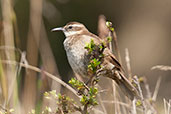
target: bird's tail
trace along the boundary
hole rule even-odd
[[[140,98],[140,96],[138,90],[132,85],[134,84],[130,84],[132,83],[119,71],[115,74],[119,75],[116,77],[117,76],[111,77],[114,81],[115,79],[115,81],[121,89],[126,95],[128,97],[132,100],[135,98]]]

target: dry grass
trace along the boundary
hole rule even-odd
[[[171,70],[171,66],[159,65],[155,65],[157,66],[154,66],[150,69],[152,70],[156,70],[154,69],[165,71],[167,71]]]

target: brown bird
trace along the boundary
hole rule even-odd
[[[66,37],[66,38],[63,44],[66,51],[67,57],[70,65],[75,73],[79,75],[79,76],[88,77],[88,65],[90,61],[90,57],[89,56],[87,48],[86,50],[85,47],[86,43],[90,43],[90,42],[93,38],[94,43],[98,46],[101,42],[99,37],[95,35],[88,31],[86,27],[82,24],[77,22],[71,22],[62,27],[52,29],[52,31],[63,31]],[[122,68],[120,64],[112,53],[109,49],[110,48],[105,48],[103,52],[104,55],[103,60],[101,64],[102,67],[101,68],[96,71],[98,71],[97,75],[100,76],[108,77],[114,80],[118,85],[121,89],[122,91],[126,92],[125,94],[131,99],[133,99],[135,97],[139,97],[139,94],[137,90],[130,82],[121,72]]]

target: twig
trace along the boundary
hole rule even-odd
[[[113,51],[117,48],[114,49],[114,47],[117,47],[115,46],[116,45],[112,46],[113,40],[110,42],[109,43],[109,48],[113,54],[115,52]],[[109,31],[108,36],[112,38],[113,39],[114,39],[113,36],[113,32],[111,31]],[[117,53],[116,55],[117,59],[118,58],[118,54]],[[116,54],[117,52],[117,51],[116,49]]]
[[[108,26],[109,34],[108,32],[108,37],[112,39],[111,43],[110,41],[109,44],[109,50],[110,48],[111,52],[114,52],[114,48],[115,49],[117,57],[118,59],[119,57],[119,62],[121,62],[121,58],[120,60],[119,55],[120,57],[118,47],[116,34],[114,30],[113,26],[111,22],[106,22],[107,28]],[[117,96],[118,91],[116,91],[116,86],[114,81],[112,81],[113,96],[114,101],[115,100],[118,100],[119,102],[119,96]],[[115,113],[119,114],[117,113],[120,113],[120,105],[116,104],[114,104],[115,112]],[[114,45],[112,45],[113,42]]]
[[[46,71],[44,71],[34,66],[22,63],[19,63],[15,61],[5,60],[0,60],[3,62],[1,63],[13,65],[18,65],[18,64],[22,66],[23,67],[30,69],[37,72],[42,73],[42,72],[50,78],[54,80],[62,85],[68,89],[73,93],[79,98],[80,98],[82,97],[78,96],[77,91],[76,91],[71,87],[63,81],[55,76],[56,75],[53,75]]]
[[[171,106],[171,100],[170,98],[168,102],[164,99],[166,98],[163,99],[164,103],[164,108],[165,114],[170,114]]]
[[[170,114],[171,104],[171,100],[169,98],[168,110],[168,114]]]
[[[108,47],[111,51],[111,52],[115,51],[113,50],[116,49],[117,53],[117,57],[118,55],[118,47],[116,38],[116,34],[115,37],[113,34],[114,30],[113,32],[114,29],[112,27],[112,23],[110,22],[106,22],[106,19],[104,15],[100,15],[99,18],[98,25],[98,29],[99,37],[105,41]],[[113,95],[113,99],[116,100],[117,100],[117,92],[115,88],[116,88],[115,82],[113,81],[112,80]],[[116,114],[119,109],[120,111],[120,108],[118,104],[114,104],[115,112]],[[102,105],[101,105],[105,113],[107,113],[107,112],[104,106],[103,105],[103,103],[101,103]],[[106,39],[108,38],[106,37],[111,38],[112,42],[111,42],[110,43],[110,39]],[[112,43],[113,42],[116,42],[113,44],[117,44],[113,46]],[[109,29],[112,28],[113,30]],[[115,48],[113,47],[115,46]],[[113,39],[115,40],[112,40]]]
[[[154,106],[156,105],[153,103],[153,101],[154,101],[151,96],[151,92],[150,91],[148,83],[147,85],[147,80],[144,76],[143,79],[144,84],[147,94],[148,95],[146,95],[148,100],[146,101],[148,102],[146,102],[149,107],[149,110],[147,110],[151,112],[149,113],[156,114],[157,114],[157,111]],[[151,101],[152,98],[152,102]],[[148,112],[147,111],[147,113],[148,113]]]
[[[135,98],[132,102],[132,112],[130,113],[134,114],[137,114],[136,109],[136,100]]]
[[[9,111],[5,108],[4,108],[0,103],[0,108],[6,112]]]
[[[84,83],[83,84],[84,88],[88,91],[90,90],[88,86]]]
[[[82,114],[87,114],[88,109],[87,111],[88,106],[88,102],[86,105],[85,103],[83,110],[82,109]]]
[[[165,114],[166,114],[167,110],[166,107],[167,109],[166,105],[166,101],[164,97],[163,101],[164,103],[164,108]]]
[[[164,108],[165,114],[170,114],[171,106],[171,100],[170,98],[168,102],[164,99],[166,98],[163,99],[164,103]]]
[[[142,90],[140,84],[138,80],[138,77],[136,76],[134,76],[134,81],[138,88],[138,89],[140,96],[143,108],[145,114],[147,110],[146,107],[144,100],[143,93],[142,95]]]
[[[78,106],[73,103],[74,109],[77,111],[82,112],[82,110],[80,106]]]
[[[144,81],[143,80],[145,88],[147,93],[147,97],[148,99],[152,98],[151,95],[150,88],[149,90],[149,85],[148,85],[146,77],[143,77]]]
[[[130,60],[128,48],[126,48],[125,51],[125,59],[128,73],[129,79],[132,79],[132,74],[131,69]]]
[[[154,93],[152,99],[153,101],[157,101],[156,100],[158,93],[161,81],[161,77],[159,77],[157,81]]]

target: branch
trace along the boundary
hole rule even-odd
[[[59,83],[65,87],[73,93],[79,98],[80,98],[82,97],[78,96],[77,91],[75,90],[63,81],[55,76],[56,75],[53,75],[46,71],[41,70],[41,69],[34,66],[22,63],[19,63],[15,61],[5,60],[1,60],[2,63],[6,64],[15,65],[19,65],[28,69],[30,69],[37,72],[42,73],[43,73],[49,77],[50,78],[54,80]]]

